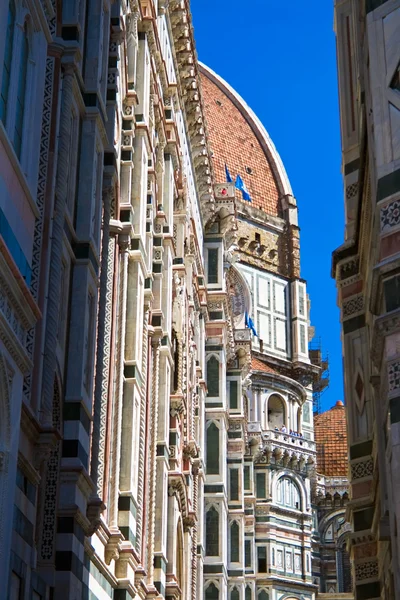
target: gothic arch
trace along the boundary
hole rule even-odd
[[[184,540],[182,520],[180,516],[177,523],[176,542],[176,567],[175,572],[177,583],[183,595],[184,592],[184,562],[183,558],[184,548]]]
[[[209,475],[218,475],[220,472],[220,459],[221,437],[221,425],[218,420],[210,420],[206,425],[205,437],[206,439],[206,473]]]
[[[241,531],[240,522],[236,519],[229,522],[229,548],[230,562],[238,563],[240,560],[240,535]]]
[[[207,356],[206,361],[206,372],[207,392],[207,396],[214,397],[219,397],[221,390],[220,371],[221,363],[221,359],[218,354],[212,353]]]
[[[205,547],[207,556],[220,556],[220,509],[218,505],[212,504],[205,507]]]
[[[240,600],[240,594],[239,589],[235,586],[231,589],[230,594],[230,600]]]
[[[219,587],[217,582],[211,581],[206,583],[205,590],[205,600],[219,600]]]

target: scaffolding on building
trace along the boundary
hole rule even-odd
[[[319,414],[321,411],[321,396],[329,386],[329,367],[328,352],[323,352],[322,347],[321,338],[314,338],[309,346],[309,356],[312,364],[317,366],[321,369],[313,382],[313,410],[314,414]]]

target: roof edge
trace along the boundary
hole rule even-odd
[[[275,167],[274,172],[280,192],[283,196],[288,195],[293,196],[293,192],[291,186],[288,176],[281,158],[273,142],[264,126],[254,112],[240,95],[221,77],[210,68],[199,61],[198,63],[200,72],[204,73],[214,83],[227,95],[239,110],[250,126],[260,143],[268,159]]]

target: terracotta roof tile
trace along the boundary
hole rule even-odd
[[[252,356],[251,367],[252,370],[261,371],[269,373],[277,373],[278,371],[274,369],[274,368],[260,360]]]
[[[328,476],[347,476],[349,460],[348,455],[346,414],[346,410],[343,402],[338,401],[334,407],[327,411],[319,414],[314,417],[314,428],[317,453],[317,469],[319,473]]]
[[[252,198],[252,205],[274,216],[279,215],[279,192],[272,167],[261,145],[246,116],[246,111],[238,108],[227,94],[202,71],[201,76],[202,91],[206,118],[208,126],[209,141],[213,152],[213,164],[217,183],[222,183],[226,181],[225,172],[225,162],[233,179],[240,174]],[[242,200],[241,194],[237,191],[238,200]],[[251,169],[251,174],[247,173],[246,167]]]

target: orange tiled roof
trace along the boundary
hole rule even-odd
[[[327,411],[315,416],[314,421],[314,428],[317,453],[317,469],[319,473],[328,476],[347,476],[348,464],[349,465],[347,439],[346,412],[343,402],[338,401],[334,407]]]
[[[226,182],[225,169],[225,162],[233,179],[240,174],[251,196],[253,206],[271,215],[279,216],[279,192],[272,168],[268,158],[250,123],[245,110],[236,106],[225,90],[209,79],[208,75],[202,69],[201,76],[202,90],[210,144],[213,152],[213,164],[217,183]],[[237,196],[240,201],[242,196],[237,191]],[[247,173],[246,167],[251,169],[252,173]]]
[[[260,360],[254,357],[252,357],[251,365],[251,369],[254,370],[261,371],[269,373],[276,373],[279,372],[272,367]]]

